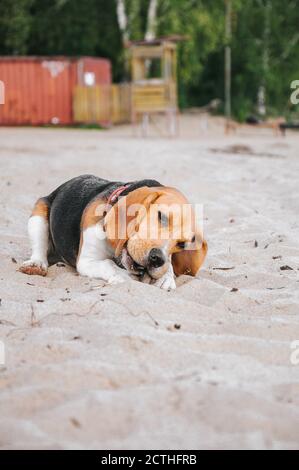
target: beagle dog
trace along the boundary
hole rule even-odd
[[[38,200],[35,205],[28,223],[28,230],[32,251],[31,258],[23,263],[19,269],[23,273],[43,276],[47,274],[49,259],[61,260],[76,268],[79,274],[93,278],[99,278],[111,284],[122,282],[130,277],[152,284],[167,290],[176,288],[175,277],[182,274],[196,275],[205,258],[207,251],[207,244],[196,224],[194,210],[185,197],[176,189],[164,186],[154,180],[144,180],[127,183],[113,182],[90,175],[83,175],[65,182],[49,195]]]

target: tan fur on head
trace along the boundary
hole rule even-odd
[[[205,258],[207,250],[207,244],[197,231],[193,209],[187,218],[182,211],[182,206],[190,206],[185,196],[175,189],[166,187],[156,187],[152,188],[144,187],[136,190],[121,198],[109,211],[105,218],[104,225],[108,241],[114,250],[116,256],[120,256],[125,244],[130,255],[136,263],[145,266],[151,248],[158,248],[162,250],[168,260],[171,257],[175,274],[189,274],[195,276]],[[159,207],[169,216],[167,227],[162,227],[158,220]],[[166,271],[168,267],[168,262],[159,268],[155,269],[151,275],[156,278],[161,277]],[[182,240],[186,241],[186,247],[191,249],[181,250],[176,243]],[[176,219],[176,207],[180,217]],[[196,233],[195,242],[191,242]]]
[[[127,196],[123,197],[110,209],[105,218],[104,225],[107,238],[114,251],[116,256],[120,254],[122,249],[127,241],[132,236],[134,232],[138,231],[139,225],[142,219],[146,214],[149,207],[159,196],[158,192],[156,190],[157,188],[151,188],[143,187],[131,192]]]

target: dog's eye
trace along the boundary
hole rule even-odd
[[[160,224],[161,222],[161,225],[166,226],[168,225],[168,217],[160,211],[158,211],[158,219]]]
[[[184,249],[186,245],[187,244],[183,241],[179,241],[178,243],[177,241],[177,247],[181,249]]]

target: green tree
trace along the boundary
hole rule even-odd
[[[30,8],[33,0],[1,0],[0,5],[0,54],[25,54],[27,51],[27,40],[30,32],[31,24],[31,19]]]
[[[123,4],[125,15],[126,38],[132,40],[148,37],[178,34],[186,36],[186,40],[178,45],[179,65],[178,69],[180,105],[185,106],[201,106],[215,98],[224,99],[224,54],[225,0],[38,0],[0,0],[0,54],[65,55],[86,55],[107,57],[111,60],[114,80],[119,82],[126,77],[125,63],[124,34],[119,22],[118,5]],[[291,81],[299,78],[299,63],[298,59],[299,45],[299,0],[289,0],[287,6],[279,0],[231,0],[233,9],[232,18],[232,102],[233,114],[242,120],[252,113],[256,113],[257,97],[261,89],[265,90],[266,105],[268,114],[290,113],[293,109],[289,103]],[[149,18],[153,23],[149,27]]]
[[[115,79],[120,79],[122,72],[121,54],[122,52],[121,39],[118,27],[114,2],[103,0],[34,0],[31,11],[32,19],[32,24],[30,34],[28,40],[28,52],[31,54],[58,55],[58,54],[75,56],[82,55],[101,56],[109,58],[112,62],[114,66],[113,70],[115,75]]]

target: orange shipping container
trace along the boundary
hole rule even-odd
[[[58,124],[68,125],[73,123],[73,94],[75,86],[111,85],[111,68],[110,61],[105,59],[88,57],[73,58],[67,57],[18,57],[2,56],[0,60],[0,81],[4,83],[5,95],[5,101],[0,107],[0,125],[25,125]]]

